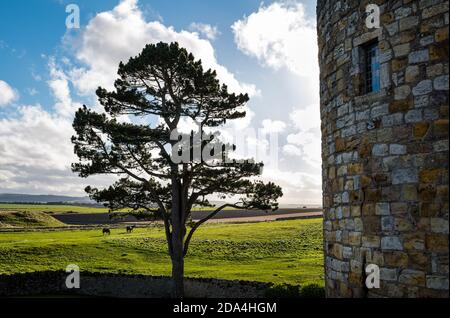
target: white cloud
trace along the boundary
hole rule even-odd
[[[246,92],[253,96],[258,93],[254,85],[239,82],[227,69],[216,60],[214,49],[208,40],[200,38],[198,33],[185,31],[176,32],[173,27],[167,27],[158,21],[148,22],[144,19],[142,12],[137,4],[138,0],[124,0],[112,10],[99,13],[90,20],[78,41],[78,47],[76,47],[76,58],[86,66],[73,69],[71,73],[71,78],[76,88],[84,95],[91,95],[99,85],[112,90],[114,81],[117,77],[117,70],[120,60],[125,62],[132,56],[136,56],[143,49],[146,44],[162,41],[167,42],[177,41],[181,46],[192,52],[197,59],[201,59],[205,68],[211,68],[216,70],[220,80],[228,85],[230,90],[236,92]]]
[[[296,138],[302,141],[296,144],[287,143],[283,148],[283,153],[287,154],[287,155],[300,157],[303,161],[312,167],[320,170],[321,164],[321,145],[320,138],[308,139],[309,133],[300,132],[296,134],[292,134],[288,136],[288,140]],[[317,177],[320,178],[320,173],[317,173]]]
[[[192,131],[197,132],[199,129],[199,124],[195,122],[192,118],[188,117],[181,117],[177,127],[178,132],[185,134],[189,134]],[[164,120],[161,118],[159,118],[160,123],[164,123]]]
[[[254,111],[247,105],[245,105],[240,107],[239,111],[244,111],[247,113],[244,117],[231,120],[226,122],[223,126],[219,127],[215,127],[210,131],[228,131],[227,135],[228,133],[229,135],[231,131],[233,135],[239,135],[241,131],[251,128],[250,125],[255,115]]]
[[[35,81],[40,82],[42,79],[41,75],[35,73],[33,69],[31,72],[32,79],[33,78]]]
[[[9,84],[4,81],[0,80],[0,107],[5,106],[9,104],[18,99],[19,95],[18,94]]]
[[[10,119],[0,119],[1,148],[5,150],[0,159],[0,165],[5,167],[10,165],[33,166],[37,168],[44,169],[50,167],[57,170],[62,170],[67,168],[72,160],[66,160],[69,158],[74,160],[73,148],[70,142],[70,137],[73,131],[71,125],[71,121],[63,120],[59,117],[44,111],[40,105],[34,106],[22,106],[18,108],[18,117]]]
[[[281,1],[266,5],[262,4],[257,11],[232,24],[232,28],[236,45],[243,53],[258,60],[263,66],[292,75],[292,87],[297,87],[300,96],[306,96],[307,104],[298,104],[289,114],[290,124],[286,126],[283,132],[287,132],[287,143],[281,147],[280,169],[270,169],[264,174],[268,178],[278,182],[283,188],[285,195],[283,202],[291,201],[298,202],[310,199],[320,203],[321,183],[321,147],[319,93],[319,74],[317,41],[315,19],[306,15],[303,4],[295,1]],[[273,126],[273,121],[266,121],[266,127]]]
[[[320,122],[321,121],[316,119],[317,116],[312,116],[313,111],[317,107],[309,107],[304,110],[295,110],[289,115],[293,124],[298,130],[296,133],[290,134],[287,137],[288,146],[287,144],[283,150],[286,154],[299,156],[308,164],[316,168],[321,168],[321,145]],[[300,152],[294,151],[296,149],[302,150]]]
[[[267,181],[271,181],[282,187],[283,191],[282,203],[301,204],[321,204],[321,178],[314,174],[300,171],[283,169],[264,168],[263,172],[262,179]]]
[[[284,131],[286,127],[286,126],[285,122],[278,120],[264,119],[262,122],[262,132],[265,133],[280,133]]]
[[[79,193],[82,188],[79,181],[70,172],[70,163],[74,162],[75,158],[70,140],[72,129],[70,121],[57,115],[52,115],[44,111],[39,105],[34,106],[21,106],[18,110],[18,117],[9,119],[0,119],[0,126],[0,167],[4,168],[0,170],[0,191],[23,191],[28,193],[36,191],[42,193],[59,192],[64,191],[68,193],[74,190]]]
[[[211,40],[215,40],[216,38],[220,33],[217,28],[216,26],[212,26],[208,24],[194,22],[189,25],[189,30],[196,32],[198,32],[203,35],[208,39]]]
[[[92,177],[87,180],[80,178],[75,174],[71,172],[71,163],[77,162],[71,141],[71,136],[75,133],[72,127],[73,115],[82,104],[72,101],[68,78],[62,69],[57,66],[54,59],[50,57],[48,66],[50,78],[47,83],[55,99],[55,103],[50,110],[45,110],[39,105],[22,105],[17,107],[14,116],[0,119],[0,192],[10,191],[15,192],[38,193],[84,194],[83,188],[88,184],[100,184],[99,180],[110,180],[110,177]],[[31,96],[37,92],[29,91]]]
[[[314,19],[306,17],[303,4],[290,1],[288,2],[276,2],[268,6],[261,5],[258,11],[243,19],[235,22],[232,26],[236,43],[239,49],[247,55],[255,57],[264,64],[275,69],[279,69],[283,66],[299,75],[308,77],[313,76],[318,78],[318,63],[314,63],[318,58],[316,30]]]
[[[49,64],[50,74],[51,79],[47,82],[55,99],[56,99],[56,103],[54,106],[55,110],[61,115],[70,117],[74,114],[76,110],[82,106],[80,103],[74,103],[72,100],[69,87],[69,82],[67,77],[63,70],[57,67],[55,61],[52,57]]]
[[[303,172],[291,171],[284,170],[278,169],[264,169],[263,178],[268,178],[266,179],[278,180],[295,187],[302,188],[307,188],[313,185],[320,185],[320,180],[317,180],[315,175]]]
[[[255,113],[246,105],[242,107],[241,111],[245,111],[246,112],[246,116],[241,118],[235,119],[228,122],[225,126],[225,128],[227,128],[231,127],[231,128],[236,130],[237,131],[242,130],[248,128],[252,120],[255,116]]]
[[[36,95],[40,93],[34,88],[27,88],[27,92],[30,96],[34,96]]]
[[[313,128],[320,127],[320,105],[311,105],[304,108],[299,108],[295,109],[291,112],[289,116],[295,127],[304,131],[307,131]]]
[[[77,161],[70,138],[74,133],[72,126],[72,119],[58,114],[45,111],[40,105],[25,105],[18,108],[16,117],[0,119],[0,192],[48,193],[73,194],[81,195],[85,194],[83,190],[86,185],[91,184],[95,185],[104,184],[106,179],[110,183],[110,177],[100,176],[83,179],[71,172],[70,164]]]
[[[293,134],[288,134],[287,139],[288,143],[301,146],[315,141],[318,137],[316,135],[310,132],[304,132],[300,131],[300,132]]]
[[[304,154],[303,153],[302,149],[296,146],[291,144],[286,144],[288,145],[283,146],[283,153],[290,156],[296,156],[300,157]]]
[[[75,59],[49,60],[50,78],[47,82],[55,99],[55,105],[51,111],[45,111],[40,105],[19,107],[14,118],[0,120],[0,192],[8,190],[16,192],[82,194],[84,186],[88,184],[104,186],[112,182],[107,179],[98,178],[81,179],[70,171],[70,163],[77,161],[70,140],[73,130],[71,126],[73,112],[79,105],[75,93],[91,97],[99,85],[111,90],[117,74],[118,63],[138,54],[147,43],[177,41],[203,61],[204,66],[216,69],[220,80],[227,84],[235,92],[246,91],[253,95],[259,95],[255,85],[242,83],[224,66],[217,61],[211,41],[213,37],[192,26],[186,31],[178,31],[157,21],[149,22],[144,17],[143,8],[138,7],[136,0],[123,0],[114,9],[96,14],[76,38],[73,46]],[[233,134],[243,138],[243,150],[248,151],[258,148],[265,152],[271,149],[272,145],[258,136],[244,133],[260,123],[263,131],[284,133],[287,144],[280,144],[279,168],[265,160],[263,179],[273,181],[283,187],[284,196],[281,201],[285,203],[320,203],[320,123],[318,101],[318,89],[296,84],[296,79],[301,79],[302,83],[318,83],[318,68],[312,60],[317,58],[315,51],[315,29],[303,12],[300,5],[281,3],[275,3],[269,6],[261,6],[258,11],[233,25],[236,41],[243,52],[258,59],[263,64],[275,69],[283,68],[292,77],[296,92],[317,96],[317,100],[307,99],[304,105],[298,105],[289,113],[289,107],[296,105],[286,101],[279,109],[286,114],[284,119],[265,113],[264,105],[258,109],[258,122],[252,121],[256,115],[247,105],[243,108],[248,112],[245,118],[227,122],[226,128],[231,129]],[[286,96],[275,87],[277,101]],[[182,123],[186,129],[192,124],[187,121]]]
[[[102,86],[111,89],[115,79],[119,62],[138,54],[146,44],[162,41],[168,42],[177,41],[202,60],[205,67],[216,69],[220,80],[226,83],[232,91],[257,94],[256,86],[239,82],[226,68],[216,61],[214,49],[208,40],[201,39],[197,33],[185,31],[176,32],[172,27],[167,27],[159,22],[146,22],[136,0],[124,0],[112,10],[100,13],[91,19],[79,38],[75,39],[75,56],[81,66],[75,67],[71,61],[63,58],[60,66],[53,58],[49,59],[50,78],[47,83],[55,100],[52,110],[45,111],[40,105],[19,106],[14,117],[0,119],[0,192],[7,191],[34,193],[50,193],[83,194],[83,189],[87,184],[103,186],[112,182],[111,177],[99,176],[83,179],[71,172],[70,164],[77,161],[70,138],[74,134],[72,123],[74,111],[82,105],[73,100],[71,92],[72,84],[77,94],[92,97],[97,87]],[[0,101],[2,105],[11,102],[18,95],[4,82],[0,80]],[[250,117],[240,122],[236,125],[248,126]],[[36,80],[41,78],[33,73]]]

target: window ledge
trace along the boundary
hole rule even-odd
[[[355,97],[355,102],[356,104],[371,103],[378,101],[379,101],[379,99],[387,96],[387,94],[386,89],[381,89],[381,90],[377,92],[373,92],[358,96]]]

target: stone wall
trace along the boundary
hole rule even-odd
[[[449,297],[448,259],[449,255],[448,190],[448,73],[448,46],[449,2],[442,0],[399,0],[393,1],[317,0],[317,24],[319,49],[322,132],[324,233],[326,288],[327,297]],[[366,94],[364,90],[364,72],[361,63],[361,49],[364,44],[374,40],[378,42],[380,69],[380,91]],[[381,285],[379,289],[365,289],[365,268],[366,264],[376,264],[380,267]],[[379,4],[381,15],[381,28],[368,30],[365,21],[366,6],[368,4]]]
[[[172,283],[170,277],[158,276],[134,275],[125,275],[105,273],[98,273],[80,272],[80,289],[68,289],[65,284],[67,273],[63,271],[43,271],[8,275],[0,275],[0,297],[21,296],[53,296],[62,295],[71,296],[116,297],[165,298],[170,297]],[[196,279],[186,278],[185,283],[185,296],[195,298],[262,298],[271,284],[267,283],[240,281],[234,281],[214,279]]]

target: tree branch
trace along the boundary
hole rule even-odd
[[[184,247],[183,256],[187,254],[190,241],[194,233],[198,227],[213,217],[222,210],[227,207],[233,207],[239,209],[246,208],[242,206],[238,206],[237,204],[232,204],[226,203],[221,206],[215,210],[207,216],[199,221],[197,221],[191,229],[186,238],[184,243]]]
[[[169,176],[167,175],[155,173],[147,169],[135,155],[131,149],[130,148],[128,144],[126,146],[129,153],[132,157],[144,171],[145,172],[151,176],[163,179],[165,178],[169,178]]]

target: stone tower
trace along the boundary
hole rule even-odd
[[[449,150],[448,129],[449,99],[449,66],[448,47],[449,3],[445,0],[317,0],[317,21],[319,52],[322,131],[324,235],[326,291],[328,297],[448,297],[449,293],[449,181],[448,168]],[[377,264],[380,275],[380,287],[368,289],[365,283],[367,276],[365,269],[369,264]],[[373,26],[376,9],[366,13],[367,6],[375,4],[379,11],[379,28]]]

